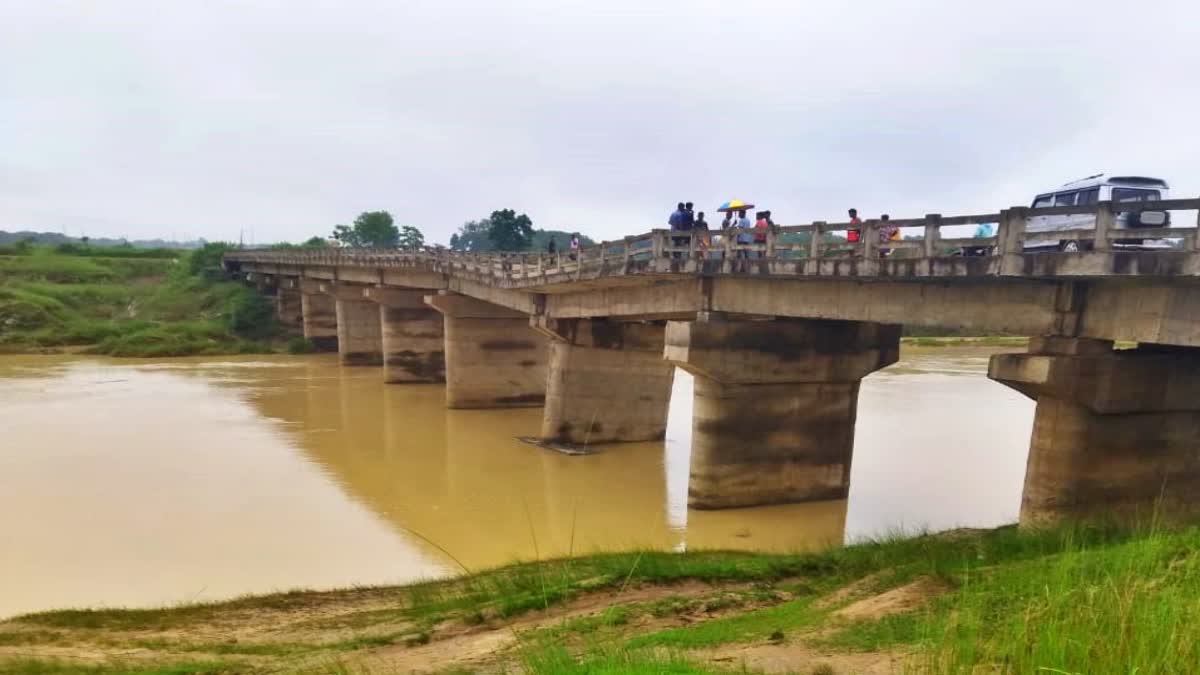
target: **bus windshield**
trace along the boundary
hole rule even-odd
[[[1160,199],[1160,193],[1158,190],[1125,188],[1120,188],[1114,187],[1112,190],[1112,201],[1117,202],[1133,202],[1156,201]]]

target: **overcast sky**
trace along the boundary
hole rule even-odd
[[[661,227],[677,201],[690,199],[709,212],[727,198],[754,200],[783,224],[842,219],[846,207],[901,217],[983,212],[1026,202],[1038,190],[1093,173],[1134,171],[1167,178],[1178,196],[1200,195],[1200,2],[900,2],[510,1],[501,2],[103,1],[0,0],[0,229],[64,230],[73,235],[227,239],[300,240],[350,221],[359,211],[385,209],[441,243],[463,222],[505,207],[527,212],[542,228],[576,229],[599,239]]]

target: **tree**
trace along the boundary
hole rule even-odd
[[[386,211],[362,212],[355,220],[352,226],[342,225],[336,225],[332,236],[344,245],[352,247],[393,248],[397,245],[400,234],[399,229],[395,226],[392,216]]]
[[[406,225],[401,228],[400,234],[398,240],[398,247],[403,250],[408,251],[419,251],[424,245],[424,237],[422,233],[418,228]]]
[[[517,215],[511,208],[493,212],[489,218],[488,237],[496,250],[505,251],[520,251],[527,250],[531,247],[533,236],[532,220],[525,214]]]
[[[301,244],[301,248],[324,248],[328,245],[324,238],[317,236],[313,236]]]
[[[450,249],[456,251],[480,252],[493,250],[493,246],[488,236],[488,232],[491,222],[487,219],[469,221],[460,226],[458,233],[452,235],[450,239]]]

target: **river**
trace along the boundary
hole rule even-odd
[[[666,442],[612,445],[593,455],[567,456],[515,440],[539,432],[540,410],[448,411],[441,385],[383,385],[378,368],[341,368],[332,354],[306,357],[222,357],[134,361],[81,356],[0,356],[0,616],[60,607],[161,605],[291,589],[398,583],[567,553],[647,547],[668,550],[723,548],[774,551],[806,550],[893,533],[1000,524],[1016,520],[1034,404],[985,377],[988,350],[948,347],[906,350],[901,362],[866,379],[861,391],[850,497],[844,501],[721,511],[689,511],[686,506],[692,378],[677,372]]]

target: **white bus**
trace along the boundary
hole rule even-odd
[[[1032,208],[1093,205],[1101,201],[1124,202],[1156,201],[1168,198],[1168,184],[1162,179],[1142,176],[1097,174],[1083,179],[1067,183],[1057,189],[1038,194],[1033,201]],[[1095,228],[1095,214],[1084,213],[1071,215],[1031,216],[1026,223],[1027,250],[1046,250],[1053,249],[1066,252],[1077,252],[1091,247],[1091,242],[1068,238],[1054,238],[1053,233],[1059,231]],[[1143,211],[1139,212],[1118,212],[1114,223],[1117,229],[1158,228],[1169,226],[1169,213],[1165,211]],[[1171,246],[1167,241],[1130,238],[1113,241],[1113,247],[1164,248]]]

